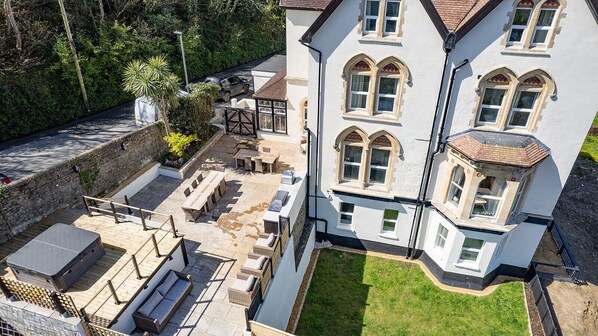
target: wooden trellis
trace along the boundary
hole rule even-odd
[[[94,323],[83,322],[83,325],[88,336],[125,336],[127,335],[110,329],[109,329],[93,324]]]

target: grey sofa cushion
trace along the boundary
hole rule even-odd
[[[152,311],[149,316],[150,318],[155,319],[157,320],[159,325],[162,325],[175,305],[176,301],[169,300],[165,298],[152,310]]]
[[[166,295],[175,282],[179,279],[177,275],[172,271],[170,271],[170,272],[163,282],[158,288],[157,290],[162,296],[166,296]]]
[[[172,286],[168,292],[165,296],[166,299],[176,301],[180,300],[186,290],[189,286],[190,285],[189,281],[181,279],[178,279]]]
[[[146,316],[150,316],[150,314],[155,308],[163,299],[163,297],[160,293],[156,291],[151,296],[138,310],[138,312]]]

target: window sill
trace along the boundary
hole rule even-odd
[[[376,36],[372,35],[361,35],[358,39],[359,42],[372,43],[384,43],[391,44],[399,46],[403,46],[399,37],[395,35],[389,35],[381,37]]]
[[[342,224],[337,224],[336,228],[340,230],[346,231],[355,232],[352,225]]]
[[[399,240],[395,233],[381,233],[380,232],[379,237],[391,240],[394,240],[398,241]]]
[[[510,47],[507,47],[507,48],[500,51],[503,55],[535,56],[540,57],[551,57],[551,55],[549,54],[547,49],[526,49]]]
[[[458,268],[465,269],[477,272],[481,272],[477,264],[468,262],[459,262],[453,265]]]
[[[344,192],[353,194],[383,198],[388,199],[394,199],[395,195],[389,191],[381,188],[375,189],[375,187],[367,187],[366,189],[362,189],[359,183],[355,182],[341,182],[340,184],[334,185],[330,188],[334,191]]]
[[[346,112],[342,114],[343,119],[358,120],[363,120],[381,122],[390,123],[399,125],[401,124],[397,117],[396,117],[394,113],[370,115],[365,112],[357,111],[350,112]]]

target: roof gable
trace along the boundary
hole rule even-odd
[[[285,9],[306,10],[316,10],[320,11],[325,9],[327,5],[332,1],[330,0],[280,0],[279,4],[281,8]]]

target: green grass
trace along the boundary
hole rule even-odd
[[[594,163],[598,163],[598,136],[588,134],[583,144],[580,152],[580,156],[594,162]],[[598,113],[593,120],[592,126],[598,126]]]
[[[510,282],[503,284],[492,294],[482,297],[444,291],[435,286],[417,265],[413,264],[333,250],[322,250],[319,257],[296,331],[297,336],[326,335],[337,336],[356,335],[528,335],[528,322],[522,285],[518,282]]]

